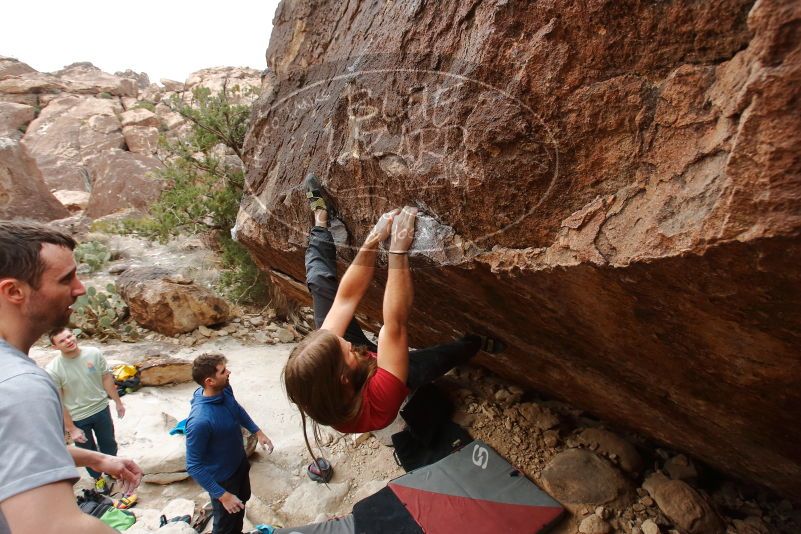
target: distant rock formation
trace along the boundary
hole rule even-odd
[[[165,104],[174,95],[190,95],[194,87],[202,86],[217,91],[224,86],[260,87],[260,72],[254,69],[223,67],[205,69],[191,74],[186,84],[178,82],[164,86],[150,84],[147,74],[128,71],[109,74],[86,62],[73,63],[54,73],[41,73],[17,59],[0,56],[0,204],[0,218],[32,217],[43,220],[54,220],[68,216],[70,212],[50,193],[58,191],[61,198],[75,198],[75,192],[90,194],[85,214],[94,218],[131,208],[143,210],[159,196],[164,184],[155,174],[162,166],[157,142],[161,133],[174,138],[183,135],[186,130],[185,120]],[[84,203],[69,202],[73,211]]]
[[[305,280],[303,255],[311,216],[300,184],[307,171],[318,172],[356,246],[384,210],[409,203],[424,211],[413,263],[416,287],[410,344],[420,346],[449,339],[458,331],[494,332],[511,345],[505,354],[478,360],[503,375],[687,451],[724,470],[760,481],[801,500],[801,388],[801,68],[801,3],[793,0],[751,0],[577,3],[564,1],[544,3],[471,1],[348,3],[325,1],[283,2],[277,11],[267,58],[271,71],[254,110],[246,146],[249,194],[242,200],[237,233],[278,285],[296,291]],[[372,328],[381,320],[381,273],[359,309]],[[346,243],[338,248],[343,266],[354,254]]]

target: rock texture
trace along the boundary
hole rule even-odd
[[[406,204],[417,205],[426,213],[414,258],[416,292],[410,343],[415,346],[440,342],[460,330],[494,331],[510,344],[507,353],[480,361],[499,373],[698,456],[721,469],[758,480],[801,500],[801,429],[795,420],[801,409],[801,268],[801,4],[792,0],[689,2],[524,3],[471,1],[465,2],[283,2],[277,12],[267,57],[271,70],[254,110],[246,147],[249,192],[241,204],[237,234],[277,282],[297,290],[305,279],[303,256],[310,219],[300,181],[309,170],[320,173],[354,245],[358,244],[383,210]],[[373,325],[381,319],[382,273],[359,309]],[[342,267],[353,255],[351,248],[339,247]]]
[[[137,323],[157,332],[169,335],[174,335],[191,331],[202,325],[211,325],[227,321],[230,311],[229,306],[225,300],[215,295],[209,290],[159,267],[132,267],[122,273],[116,283],[117,290],[128,305],[131,315]]]
[[[122,112],[122,105],[116,100],[68,94],[54,98],[28,127],[23,143],[35,159],[48,185],[53,188],[91,191],[93,181],[89,167],[93,160],[108,150],[124,148],[124,140],[117,114]]]
[[[85,214],[92,218],[98,218],[125,209],[137,209],[145,211],[151,203],[158,199],[163,187],[163,181],[156,173],[162,166],[161,162],[153,157],[121,150],[110,150],[94,158],[89,169],[94,178],[91,195]]]
[[[170,384],[184,383],[192,381],[192,363],[187,361],[165,356],[151,356],[135,363],[140,373],[140,378],[142,386],[160,386]]]
[[[49,221],[69,216],[69,212],[48,190],[34,161],[28,154],[15,136],[7,137],[0,134],[0,219],[11,219],[22,216],[26,218],[42,221]]]

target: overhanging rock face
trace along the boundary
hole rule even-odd
[[[416,297],[411,329],[414,346],[438,342],[467,330],[496,332],[512,345],[507,354],[480,362],[506,376],[694,454],[720,468],[764,483],[801,500],[801,218],[801,4],[795,1],[639,2],[444,2],[283,2],[278,10],[268,53],[272,73],[255,107],[246,146],[250,193],[243,198],[238,223],[240,238],[280,285],[303,297],[303,254],[311,218],[300,183],[308,170],[322,176],[352,244],[358,244],[382,211],[408,203],[425,211],[413,261]],[[362,307],[368,325],[380,323],[381,271]],[[344,244],[339,249],[343,268],[354,252]]]

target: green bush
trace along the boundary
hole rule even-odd
[[[113,95],[111,93],[107,92],[102,92],[98,94],[99,99],[100,98],[107,99],[112,99],[113,97]]]
[[[105,291],[98,291],[94,286],[87,287],[87,292],[78,298],[73,306],[74,311],[71,317],[71,324],[80,331],[82,335],[102,340],[113,338],[128,340],[135,338],[135,331],[132,325],[126,323],[128,312],[127,306],[116,290],[113,284],[108,284]]]
[[[181,234],[198,234],[211,232],[216,238],[220,251],[223,271],[220,276],[219,289],[235,302],[264,305],[270,300],[269,280],[256,266],[246,249],[230,238],[230,229],[235,225],[245,180],[243,169],[234,166],[226,165],[215,148],[222,144],[241,159],[251,106],[233,103],[243,94],[237,86],[213,95],[208,88],[194,88],[192,101],[188,104],[176,96],[168,103],[172,110],[182,115],[193,127],[183,139],[169,140],[162,136],[160,143],[163,150],[169,155],[160,174],[167,184],[158,201],[150,207],[149,218],[119,221],[102,228],[93,225],[93,229],[140,235],[163,242]],[[253,96],[249,91],[245,96]]]
[[[100,232],[109,234],[130,235],[137,235],[151,239],[159,232],[158,228],[154,220],[149,217],[138,217],[104,221],[93,221],[90,225],[90,230],[94,232]]]
[[[155,108],[156,106],[154,102],[143,100],[142,101],[138,101],[134,106],[134,108],[141,108],[146,109],[152,112],[155,112]]]
[[[111,252],[106,246],[99,242],[94,241],[90,241],[76,246],[74,253],[77,262],[87,266],[90,272],[95,272],[101,269],[103,265],[111,259]]]

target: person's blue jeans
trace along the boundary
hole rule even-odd
[[[332,235],[327,228],[315,226],[311,230],[305,258],[307,285],[312,296],[315,324],[315,328],[320,328],[333,303],[338,287],[336,264],[336,251]],[[467,335],[452,342],[416,350],[409,350],[409,371],[406,386],[413,391],[425,384],[437,379],[454,367],[465,364],[481,349],[481,338],[476,335]],[[367,346],[368,350],[375,352],[377,347],[368,340],[356,321],[352,319],[343,337],[355,345]]]
[[[86,443],[74,443],[77,447],[90,450],[97,451],[114,456],[116,456],[118,448],[114,433],[114,427],[110,412],[108,405],[104,410],[82,420],[74,421],[75,425],[83,431],[86,437]],[[94,479],[99,479],[102,474],[88,467],[87,470]]]

